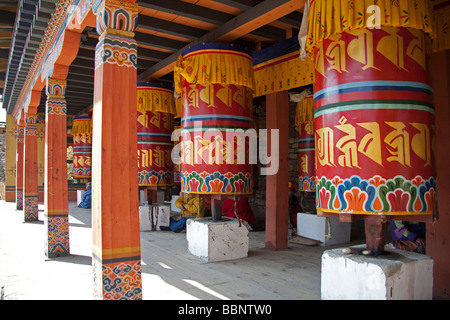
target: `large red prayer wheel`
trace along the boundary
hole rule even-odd
[[[315,140],[313,106],[313,97],[311,94],[297,104],[296,125],[299,133],[298,142],[298,179],[299,185],[298,187],[299,191],[310,192],[314,192],[315,194],[316,188],[315,163]]]
[[[431,41],[429,35],[421,28],[405,27],[407,22],[398,17],[400,26],[383,26],[379,28],[361,28],[333,34],[317,42],[314,48],[315,70],[314,97],[316,153],[317,169],[316,201],[317,209],[323,212],[377,215],[432,215],[436,207],[435,136],[433,94],[429,76],[430,67]],[[317,15],[321,1],[316,0],[310,13]],[[410,8],[410,19],[419,19],[418,13],[413,16]],[[423,1],[416,1],[418,7],[423,6]],[[353,12],[350,7],[344,12]],[[395,25],[390,19],[390,25]]]
[[[248,194],[253,193],[253,164],[249,160],[250,139],[244,137],[249,134],[256,139],[256,133],[253,128],[253,86],[252,59],[250,53],[239,47],[226,44],[215,43],[195,46],[183,52],[179,66],[182,70],[182,76],[179,82],[182,93],[181,144],[181,186],[182,192],[194,194],[223,194],[227,195]]]
[[[174,162],[174,183],[181,183],[181,165],[178,160],[175,164]],[[181,125],[178,124],[174,126],[174,131],[181,130]],[[179,139],[174,141],[174,150],[176,150],[177,146],[180,142]],[[180,152],[178,152],[178,156],[180,156]]]
[[[171,157],[171,152],[173,147],[173,143],[171,137],[174,127],[174,103],[173,90],[161,84],[140,82],[137,86],[137,126],[138,148],[138,178],[139,186],[169,186],[173,184],[173,163]]]
[[[73,179],[91,179],[92,159],[92,119],[90,115],[86,114],[83,114],[79,116],[74,118],[71,133],[73,136]]]

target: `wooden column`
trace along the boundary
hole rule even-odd
[[[449,90],[450,84],[450,50],[433,53],[432,70],[435,105],[436,137],[436,156],[437,178],[437,202],[439,215],[439,219],[434,223],[428,223],[426,227],[426,254],[432,257],[434,261],[433,286],[433,290],[435,294],[450,297],[450,232],[450,186],[448,182],[450,179],[450,168],[448,164],[450,157],[449,139],[450,135],[450,94]]]
[[[137,16],[137,3],[131,2],[106,0],[100,2],[98,8],[94,8],[97,18],[97,31],[100,35],[96,50],[93,122],[92,175],[92,207],[94,294],[96,299],[142,299],[141,259],[138,202],[136,101],[137,74],[136,69],[137,47],[133,32]],[[116,15],[121,18],[113,19]]]
[[[19,123],[16,127],[16,186],[16,210],[23,210],[23,176],[24,146],[24,142],[25,124],[23,118],[21,118]]]
[[[67,171],[67,153],[66,122],[66,102],[65,98],[66,80],[60,80],[48,78],[46,86],[47,102],[46,101],[45,140],[46,146],[45,153],[44,201],[45,207],[45,228],[47,235],[45,241],[45,255],[50,258],[69,255],[69,235],[68,212],[68,194]]]
[[[266,180],[266,248],[274,250],[282,250],[287,249],[288,245],[289,201],[288,196],[289,166],[289,146],[288,142],[289,138],[289,96],[287,91],[277,93],[273,93],[266,96],[266,124],[268,139],[268,154],[272,150],[277,150],[276,144],[278,144],[279,154],[269,154],[270,157],[278,157],[279,161],[279,168],[277,173],[273,175],[267,175]],[[279,130],[279,141],[270,141],[271,130]]]
[[[26,114],[25,117],[24,151],[23,181],[23,189],[24,199],[23,203],[24,217],[24,222],[38,221],[38,178],[37,151],[37,145],[38,131],[36,126],[37,120],[37,114]]]

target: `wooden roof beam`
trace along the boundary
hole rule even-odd
[[[261,0],[212,0],[214,1],[231,7],[240,9],[241,10],[247,10],[261,2]],[[289,24],[298,28],[300,27],[300,25],[302,18],[302,14],[299,12],[292,12],[276,20],[284,23]]]
[[[230,14],[205,7],[185,2],[172,0],[140,0],[138,5],[144,8],[148,8],[196,20],[213,24],[219,26],[236,17]],[[260,29],[253,29],[250,33],[258,36],[262,36],[270,39],[279,41],[280,35],[284,31],[272,26],[266,26],[263,24]],[[202,36],[207,32],[200,33],[193,28],[183,25],[185,30],[175,35],[193,40]],[[150,23],[152,18],[144,15],[139,15],[138,22],[138,27],[143,27]],[[157,24],[164,28],[169,32],[159,31],[165,33],[170,34],[168,29],[169,25],[165,22],[159,21]],[[176,24],[174,23],[170,28],[176,28]],[[189,34],[192,37],[185,37]],[[300,25],[300,20],[297,24]]]
[[[230,42],[268,23],[278,19],[292,12],[304,7],[306,0],[264,0],[264,1],[239,15],[194,41],[190,44],[184,47],[160,62],[138,75],[138,80],[156,79],[172,71],[175,62],[184,49],[196,44],[215,41]]]

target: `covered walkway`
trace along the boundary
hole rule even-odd
[[[289,242],[289,249],[281,251],[273,251],[265,248],[265,232],[250,232],[249,257],[240,260],[211,263],[205,262],[191,255],[187,250],[186,233],[159,232],[141,232],[143,300],[239,300],[243,299],[258,300],[320,300],[320,270],[322,252],[331,247],[309,246]],[[4,300],[32,300],[36,299],[49,300],[61,300],[72,299],[91,300],[93,291],[91,258],[92,250],[92,239],[90,210],[76,208],[76,202],[69,202],[69,216],[70,256],[53,259],[47,259],[44,253],[44,205],[39,202],[39,221],[23,223],[23,212],[15,210],[15,203],[0,201],[0,280]],[[352,243],[364,243],[363,236],[360,240]]]

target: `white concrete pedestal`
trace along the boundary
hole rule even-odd
[[[161,226],[168,227],[170,226],[170,205],[160,204],[154,204],[152,205],[144,205],[139,206],[139,213],[140,231],[154,231],[161,230],[160,228]]]
[[[86,190],[77,190],[77,205],[81,203],[82,202],[82,198],[85,191]]]
[[[330,218],[320,217],[315,214],[305,213],[297,213],[297,234],[303,237],[320,241],[320,245],[327,246],[350,242],[351,236],[351,223],[339,222],[339,218]],[[332,235],[330,239],[326,238],[328,234]],[[329,223],[326,222],[328,218]]]
[[[248,230],[242,223],[240,227],[238,219],[227,219],[217,222],[213,222],[211,218],[198,218],[196,219],[188,219],[187,224],[186,233],[188,244],[188,249],[191,254],[201,259],[211,262],[237,259],[247,257],[248,253],[249,240],[248,235]]]
[[[433,270],[433,260],[428,256],[395,249],[386,249],[387,254],[376,257],[359,255],[357,252],[366,247],[365,245],[358,247],[352,247],[352,254],[343,254],[342,248],[325,251],[322,256],[321,285],[321,299],[326,300],[411,300],[415,299],[426,300],[432,300]]]

